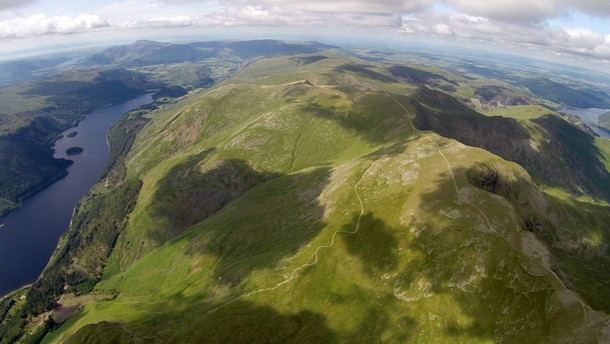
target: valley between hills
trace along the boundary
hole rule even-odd
[[[483,68],[464,70],[448,61],[439,68],[398,62],[396,54],[381,61],[335,47],[313,44],[296,52],[284,49],[253,56],[232,54],[236,68],[229,73],[224,65],[221,79],[198,86],[170,79],[161,69],[179,70],[179,65],[166,65],[148,55],[127,59],[124,48],[112,48],[86,61],[134,68],[130,73],[147,71],[168,91],[172,85],[188,90],[123,115],[109,132],[110,160],[103,177],[76,208],[71,225],[38,281],[3,298],[0,308],[2,342],[83,343],[109,342],[124,343],[312,343],[393,342],[502,343],[602,343],[610,340],[610,268],[610,220],[610,140],[594,136],[584,122],[557,111],[564,106],[597,101],[600,92],[535,76],[515,81],[514,75],[489,76]],[[190,57],[188,71],[219,57]],[[548,84],[562,90],[565,97],[547,96]],[[588,96],[574,101],[578,89]]]

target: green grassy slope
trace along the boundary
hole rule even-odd
[[[486,117],[465,106],[456,99],[445,93],[424,87],[417,92],[414,103],[417,109],[416,124],[420,129],[433,130],[444,136],[456,139],[463,143],[483,148],[504,158],[519,163],[534,176],[539,184],[564,188],[576,195],[590,195],[602,201],[610,200],[610,174],[603,164],[604,156],[595,144],[595,138],[551,111],[546,112],[531,106],[505,109],[506,116],[496,116]]]
[[[591,308],[576,291],[567,288],[571,277],[560,271],[555,250],[537,239],[537,224],[553,224],[551,200],[542,195],[525,169],[490,153],[414,127],[420,96],[415,85],[392,78],[384,66],[368,65],[332,53],[307,65],[291,57],[257,60],[230,81],[148,115],[149,122],[138,135],[125,161],[127,180],[142,180],[142,187],[135,206],[117,240],[94,293],[115,295],[114,299],[90,303],[45,337],[44,342],[201,342],[469,342],[600,342],[608,316]],[[455,106],[456,114],[474,121],[483,116]],[[575,234],[568,243],[580,241],[571,227],[563,234]],[[603,235],[594,245],[609,243]],[[602,279],[600,289],[608,290]]]
[[[513,106],[486,112],[485,115],[490,116],[499,116],[517,119],[522,120],[536,118],[553,112],[541,106],[535,105],[519,105],[517,106]]]

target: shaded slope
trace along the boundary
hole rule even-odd
[[[217,342],[245,338],[271,338],[280,342],[411,342],[552,342],[562,339],[597,342],[608,316],[592,310],[556,276],[556,258],[527,228],[528,213],[521,208],[520,200],[534,201],[533,195],[505,183],[492,183],[488,191],[481,190],[468,171],[490,160],[521,179],[525,190],[538,191],[525,170],[488,152],[431,133],[414,131],[409,121],[418,122],[422,110],[431,114],[427,119],[444,131],[438,110],[454,109],[453,115],[476,128],[480,116],[443,94],[401,96],[388,94],[384,90],[401,90],[406,95],[414,86],[394,84],[375,89],[380,77],[358,68],[333,70],[352,61],[331,56],[304,66],[289,58],[255,62],[233,81],[149,115],[151,122],[142,130],[126,160],[129,178],[142,179],[142,190],[95,292],[115,294],[115,299],[86,306],[44,340],[55,342],[119,338],[128,342],[154,340],[165,342]],[[217,201],[215,188],[227,162],[235,162],[231,180],[247,186],[222,201],[217,212],[199,208],[200,201],[188,205],[191,192]],[[162,212],[155,206],[176,204],[195,209],[187,222],[176,224],[170,216],[179,209]],[[281,70],[262,80],[258,77],[274,63]],[[533,207],[542,222],[550,219],[544,208]]]
[[[66,159],[53,159],[53,151],[51,147],[61,132],[74,124],[96,108],[113,103],[130,100],[156,84],[150,83],[140,74],[123,70],[110,70],[99,72],[66,72],[41,81],[17,84],[1,90],[0,96],[3,106],[0,121],[0,216],[21,204],[25,199],[66,175],[66,168],[72,163]]]
[[[419,92],[415,99],[415,105],[417,109],[416,124],[421,129],[432,130],[444,136],[452,138],[469,145],[483,148],[522,165],[536,178],[539,183],[566,188],[574,192],[590,194],[606,200],[610,200],[610,174],[603,164],[602,154],[594,142],[595,138],[572,125],[558,116],[551,114],[525,121],[520,121],[503,117],[486,117],[467,108],[450,96],[424,87]]]

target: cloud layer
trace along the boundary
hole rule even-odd
[[[510,46],[519,45],[530,49],[534,48],[543,49],[553,53],[564,53],[582,55],[605,59],[610,59],[610,35],[604,36],[590,30],[581,28],[562,28],[545,24],[531,25],[522,25],[493,20],[483,17],[465,15],[461,14],[453,15],[433,13],[428,13],[404,18],[402,28],[406,33],[417,34],[425,34],[451,38],[468,39],[479,41],[493,42]]]
[[[0,38],[16,38],[32,36],[37,36],[51,34],[67,34],[88,31],[93,29],[106,27],[110,24],[97,15],[82,14],[74,17],[64,16],[60,16],[48,17],[43,14],[36,14],[26,18],[19,18],[0,22]]]
[[[502,1],[483,0],[442,0],[446,5],[450,6],[463,13],[502,21],[517,22],[527,22],[534,23],[543,21],[547,19],[566,15],[573,11],[577,11],[594,16],[606,17],[610,16],[610,1],[606,0],[509,0]]]
[[[336,29],[362,29],[380,34],[424,35],[456,39],[466,39],[491,42],[547,51],[556,54],[575,54],[610,60],[610,24],[607,32],[601,33],[578,27],[559,27],[548,24],[550,18],[564,18],[578,12],[601,18],[610,18],[610,1],[606,0],[422,0],[315,0],[303,1],[281,0],[114,0],[96,10],[91,15],[75,13],[70,16],[51,16],[37,14],[27,17],[0,21],[0,38],[13,38],[82,32],[107,28],[123,29],[179,27],[232,26],[275,26],[305,28],[310,27]],[[34,0],[0,0],[0,9],[27,4]]]
[[[331,0],[285,1],[287,0],[224,0],[223,3],[239,6],[247,6],[265,8],[280,8],[286,11],[313,12],[324,13],[355,13],[378,14],[388,14],[407,13],[429,9],[435,4],[436,0],[353,0],[349,1]]]

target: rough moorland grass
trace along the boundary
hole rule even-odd
[[[275,331],[281,340],[289,338],[321,338],[325,342],[358,340],[399,342],[412,340],[421,341],[485,342],[503,340],[551,339],[566,327],[580,331],[582,338],[593,338],[594,334],[580,328],[584,320],[581,307],[553,294],[560,288],[554,276],[535,259],[545,254],[543,247],[528,256],[520,250],[531,238],[520,227],[520,218],[508,202],[468,186],[464,172],[472,163],[493,157],[488,153],[433,136],[442,147],[451,164],[459,191],[457,196],[445,162],[431,143],[423,136],[393,154],[382,155],[376,160],[362,159],[334,166],[332,170],[321,168],[273,179],[249,191],[216,214],[190,229],[186,234],[144,257],[127,270],[98,285],[97,291],[117,293],[118,298],[87,306],[58,330],[45,339],[49,342],[62,342],[79,328],[83,328],[73,340],[103,335],[149,339],[150,327],[162,326],[154,333],[157,340],[180,339],[190,343],[206,337],[209,342],[235,341],[241,338],[266,338]],[[314,259],[317,247],[330,244],[337,229],[346,232],[336,235],[333,247],[318,250],[318,264],[297,271],[297,277],[274,290],[255,292],[272,287],[290,277],[293,270]],[[357,183],[364,210],[358,231],[354,234],[361,209],[353,187]],[[493,229],[478,210],[466,203],[473,202],[484,212]],[[272,330],[264,323],[273,318],[279,319]],[[82,326],[103,321],[99,326]]]
[[[242,342],[445,342],[466,343],[552,341],[570,338],[592,343],[606,316],[586,310],[550,269],[555,260],[547,248],[528,231],[518,208],[507,198],[473,187],[466,178],[469,168],[489,161],[505,175],[528,176],[524,170],[483,150],[466,146],[429,132],[413,132],[403,108],[374,85],[383,69],[366,67],[329,71],[328,66],[343,65],[326,58],[301,67],[284,57],[276,62],[282,70],[276,81],[283,85],[254,85],[247,79],[267,76],[273,63],[263,60],[244,70],[240,83],[227,83],[149,116],[152,121],[141,131],[127,160],[128,176],[141,178],[144,186],[95,292],[115,294],[116,298],[87,305],[45,338],[44,342],[133,341],[237,343]],[[237,188],[233,181],[253,173],[271,175],[226,203],[222,209],[179,231],[155,204],[168,204],[183,190],[206,193],[215,182]],[[316,68],[326,69],[322,81],[336,85],[284,85],[289,81],[302,81],[304,72],[316,72]],[[244,161],[237,177],[224,180],[213,171],[233,160]],[[404,96],[394,95],[414,115],[407,95],[413,86],[396,84]],[[529,177],[522,182],[535,189]],[[195,204],[178,202],[187,208]]]
[[[539,117],[554,112],[548,109],[541,106],[535,105],[521,105],[517,106],[513,106],[507,107],[501,109],[490,111],[483,114],[490,116],[499,116],[512,118],[520,120],[525,120]]]

